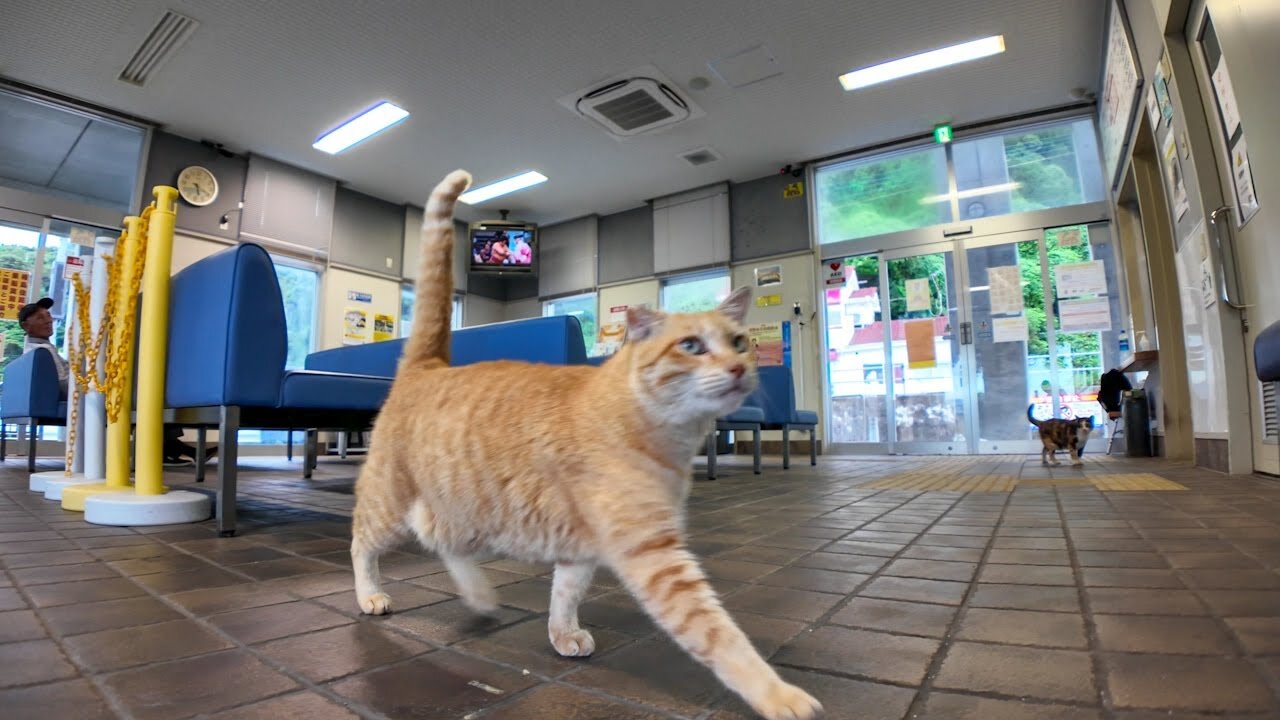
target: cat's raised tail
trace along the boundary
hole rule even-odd
[[[458,198],[471,184],[471,175],[463,170],[454,170],[433,189],[426,204],[421,232],[419,265],[415,286],[415,302],[413,323],[402,361],[406,363],[425,363],[432,362],[448,364],[453,291],[454,211]]]
[[[1027,413],[1027,417],[1030,423],[1035,426],[1038,427],[1042,426],[1042,422],[1034,417],[1033,411],[1036,405],[1032,404],[1028,406]]]

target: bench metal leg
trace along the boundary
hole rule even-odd
[[[783,439],[783,469],[789,469],[791,456],[790,435],[791,430],[790,425],[783,425],[782,429]]]
[[[708,435],[706,439],[707,469],[707,473],[708,479],[713,480],[717,478],[717,444],[718,432],[713,429]]]
[[[220,410],[219,432],[221,445],[217,471],[218,481],[218,488],[216,504],[216,516],[217,528],[220,536],[227,537],[234,535],[236,528],[236,493],[238,454],[238,433],[240,421],[240,408],[233,406],[222,406]]]
[[[318,431],[312,429],[306,430],[306,438],[304,446],[304,460],[303,476],[306,480],[312,478],[313,471],[318,464]]]
[[[203,483],[205,479],[205,460],[207,445],[207,431],[205,427],[201,426],[197,428],[196,453],[196,482]]]
[[[292,462],[293,458],[293,431],[289,430],[287,433],[287,461]]]
[[[27,464],[29,472],[35,472],[36,466],[37,442],[38,442],[39,426],[28,426],[28,460]]]
[[[810,462],[811,466],[816,466],[817,455],[816,448],[817,448],[816,441],[816,426],[811,427],[809,432],[810,448]]]
[[[753,428],[753,470],[754,474],[758,475],[762,473],[762,431],[759,425]]]
[[[338,434],[338,452],[340,459],[346,459],[348,454],[349,432],[343,431]]]
[[[0,426],[0,462],[7,460],[7,427],[4,426]]]

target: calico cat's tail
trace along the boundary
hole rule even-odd
[[[1041,427],[1042,422],[1034,417],[1033,412],[1035,406],[1036,405],[1032,404],[1028,406],[1027,413],[1027,417],[1030,423],[1037,427]]]
[[[472,178],[465,170],[454,170],[434,188],[426,204],[421,232],[419,265],[415,286],[415,300],[412,329],[402,358],[406,362],[449,361],[450,334],[453,290],[454,210],[458,198],[470,185]]]

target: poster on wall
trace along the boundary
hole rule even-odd
[[[1249,161],[1245,137],[1242,132],[1232,149],[1232,172],[1238,206],[1239,224],[1246,222],[1258,211],[1259,207]]]
[[[1172,194],[1174,215],[1176,220],[1181,220],[1189,209],[1190,205],[1184,181],[1181,160],[1178,156],[1176,145],[1175,133],[1171,130],[1164,136],[1163,145],[1164,167],[1166,176],[1167,186]]]
[[[1160,114],[1160,120],[1171,126],[1173,117],[1173,107],[1168,87],[1169,75],[1163,70],[1163,64],[1158,66],[1152,84]],[[1161,122],[1153,122],[1153,129],[1158,129]]]
[[[358,291],[348,291],[347,296],[349,301],[365,303],[372,303],[373,297],[371,293],[369,293]]]
[[[390,315],[378,313],[374,315],[374,320],[373,341],[380,342],[390,340],[395,338],[395,319]]]
[[[1159,107],[1154,87],[1152,87],[1147,94],[1147,98],[1146,102],[1149,121],[1153,128],[1158,127],[1161,119]]]
[[[909,320],[904,323],[908,363],[909,367],[913,369],[928,369],[936,366],[935,321],[932,317],[925,319]]]
[[[1107,286],[1104,262],[1099,260],[1075,263],[1064,263],[1055,267],[1055,276],[1057,291],[1055,295],[1059,298],[1069,298],[1090,295],[1107,295]]]
[[[625,341],[627,322],[627,311],[630,305],[618,305],[610,307],[599,327],[595,351],[598,355],[610,355],[617,351]]]
[[[1109,298],[1063,300],[1059,303],[1060,323],[1060,328],[1063,333],[1105,331],[1111,330],[1111,310]]]
[[[1212,75],[1212,81],[1218,105],[1226,131],[1228,139],[1234,136],[1241,123],[1237,102],[1225,58],[1220,59],[1218,64]]]
[[[747,326],[747,335],[757,354],[757,364],[762,367],[771,366],[791,366],[790,321],[774,321],[754,324]]]
[[[1099,110],[1099,125],[1106,178],[1109,186],[1114,187],[1117,182],[1120,160],[1137,103],[1142,80],[1135,59],[1121,4],[1118,0],[1112,0],[1109,4],[1109,18],[1104,63],[1103,90]]]
[[[71,280],[73,277],[82,275],[85,271],[85,264],[84,259],[76,256],[69,256],[64,260],[63,277],[66,280]]]
[[[1020,269],[1017,265],[988,268],[988,279],[990,298],[991,314],[1021,314],[1024,307]]]
[[[96,235],[95,231],[86,228],[74,227],[70,229],[69,238],[72,243],[85,247],[94,247],[96,243]]]
[[[845,276],[844,263],[838,260],[833,261],[828,261],[824,267],[825,281],[825,286],[843,286],[846,280]]]
[[[907,279],[905,285],[907,312],[931,310],[930,286],[928,277],[918,279]]]
[[[783,281],[782,270],[780,265],[772,265],[755,268],[754,273],[757,287],[764,287],[776,285],[782,285]]]
[[[344,310],[343,327],[343,345],[356,345],[369,343],[370,334],[368,312],[362,308],[348,307]]]
[[[1015,317],[1006,317],[992,318],[992,341],[996,343],[1015,342],[1026,342],[1028,338],[1028,323],[1025,315]]]
[[[16,320],[19,311],[25,303],[28,295],[29,273],[12,269],[0,268],[0,318],[8,320]]]

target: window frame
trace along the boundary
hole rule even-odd
[[[316,277],[316,285],[313,316],[311,322],[310,340],[308,354],[316,352],[318,344],[321,328],[323,289],[325,278],[325,266],[315,262],[284,254],[268,251],[273,264],[300,270],[313,272]]]
[[[410,281],[400,283],[400,313],[398,319],[399,325],[398,338],[409,338],[413,318],[416,311],[416,292],[415,283]],[[455,291],[451,296],[452,308],[451,324],[450,331],[456,331],[465,327],[464,321],[465,293]],[[408,315],[404,315],[404,300],[407,294],[410,298],[410,311]]]

